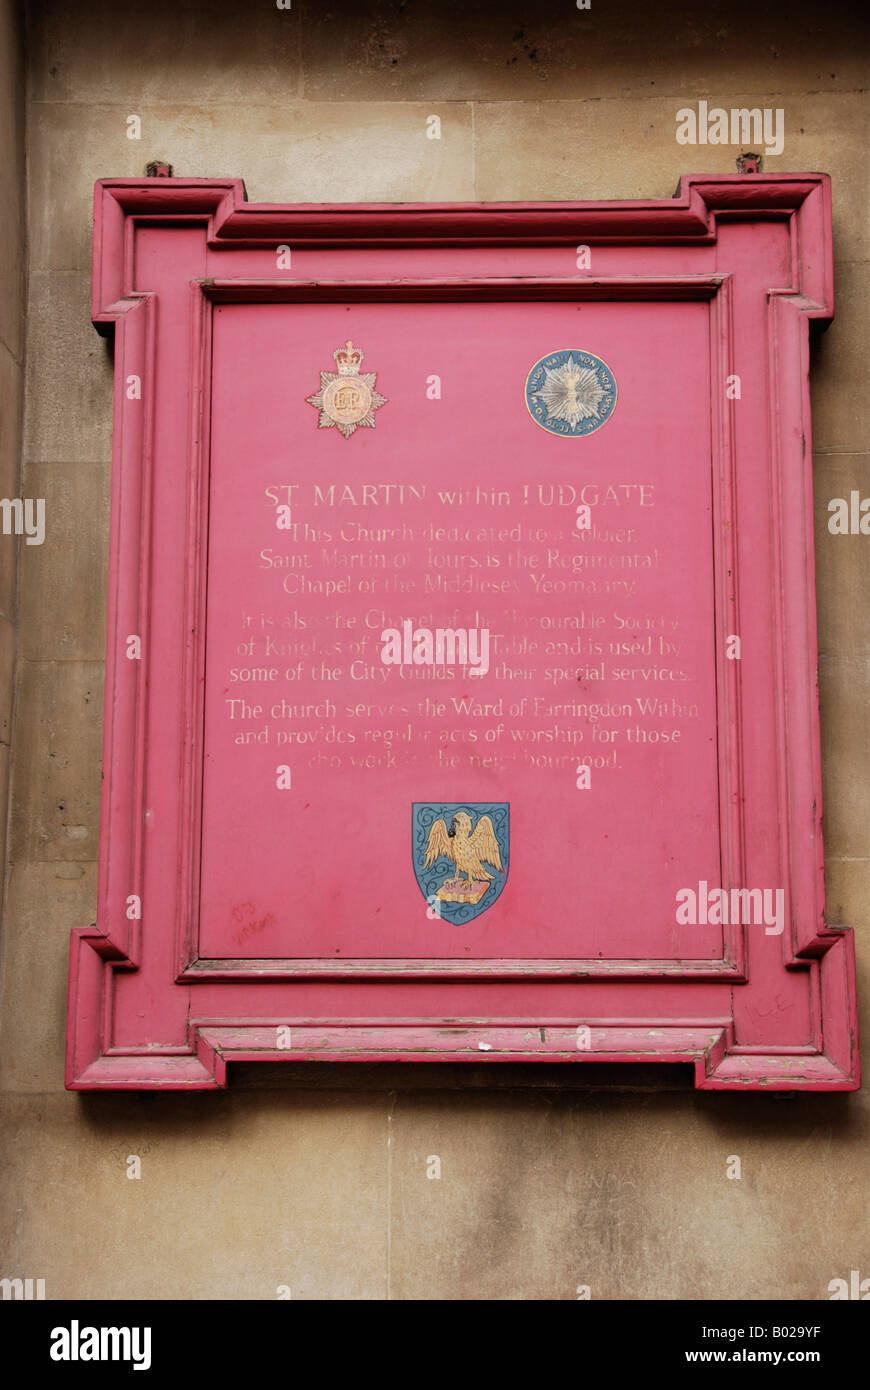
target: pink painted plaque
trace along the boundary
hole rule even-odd
[[[675,199],[643,203],[342,207],[249,205],[235,181],[105,181],[97,185],[94,320],[114,335],[117,380],[99,922],[72,937],[68,1084],[75,1087],[223,1086],[227,1059],[647,1060],[692,1063],[698,1086],[848,1089],[858,1085],[851,931],[826,923],[821,838],[807,367],[808,320],[832,314],[829,186],[824,176],[685,178]]]

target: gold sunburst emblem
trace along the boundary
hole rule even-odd
[[[375,389],[377,374],[360,372],[364,353],[349,340],[344,347],[337,349],[333,355],[337,368],[336,372],[321,371],[320,390],[305,400],[320,412],[318,426],[324,428],[336,427],[345,438],[349,438],[359,427],[375,428],[375,412],[388,401]]]

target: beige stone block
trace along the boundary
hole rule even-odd
[[[17,359],[22,354],[25,261],[24,206],[24,80],[22,40],[17,6],[5,3],[0,10],[0,186],[3,190],[0,206],[0,341]]]
[[[13,167],[4,174],[0,173],[2,180],[3,196],[0,200],[0,245],[4,249],[0,261],[0,343],[19,362],[23,355],[25,327],[24,314],[24,292],[26,280],[23,228],[23,170]]]
[[[866,1246],[859,1235],[865,1224],[868,1115],[848,1097],[799,1097],[790,1104],[770,1097],[719,1095],[702,1096],[608,1097],[456,1096],[403,1098],[393,1114],[391,1293],[398,1300],[574,1300],[584,1284],[596,1299],[825,1299],[829,1280],[852,1267]],[[798,1222],[783,1221],[783,1193],[814,1191]],[[728,1155],[741,1157],[742,1178],[726,1178]],[[819,1171],[850,1175],[850,1181],[818,1184]],[[425,1176],[432,1155],[441,1158],[441,1179]]]
[[[870,164],[866,156],[870,140],[870,113],[865,95],[861,91],[838,95],[821,91],[785,97],[779,103],[785,110],[785,147],[782,156],[765,158],[763,168],[765,172],[789,171],[821,171],[831,175],[834,252],[836,262],[867,260],[870,256],[870,235],[868,231],[868,213],[870,209]],[[841,303],[840,291],[835,277],[835,298]]]
[[[870,855],[863,858],[836,857],[826,855],[826,881],[827,919],[832,926],[851,926],[855,930],[858,961],[870,986]],[[859,1003],[864,1003],[867,1016],[866,1026],[870,1029],[870,1000],[865,993],[859,992]]]
[[[821,744],[824,842],[827,854],[863,857],[870,854],[870,790],[868,783],[868,765],[870,761],[867,727],[868,686],[859,666],[857,671],[847,657],[836,659],[828,657],[820,663]]]
[[[12,717],[17,633],[14,624],[4,615],[0,614],[0,744],[8,746],[11,742],[12,726]],[[6,801],[0,801],[0,823],[5,826]],[[3,536],[0,541],[11,539]]]
[[[379,1097],[198,1094],[2,1097],[5,1188],[10,1197],[0,1215],[0,1248],[4,1248],[4,1271],[46,1278],[46,1299],[175,1299],[276,1300],[279,1285],[289,1286],[293,1300],[381,1299],[387,1288],[386,1097]],[[127,1156],[140,1156],[141,1178],[127,1178]]]
[[[0,411],[0,487],[2,495],[10,497],[19,495],[23,372],[21,364],[4,345],[0,344],[0,401],[3,407]]]
[[[868,537],[830,534],[828,504],[834,497],[848,500],[853,489],[863,497],[870,496],[870,455],[845,453],[823,454],[814,457],[815,540],[819,659],[819,686],[825,847],[827,856],[870,856],[870,739],[866,713],[870,681],[870,617],[865,601]]]
[[[0,344],[0,496],[10,498],[20,496],[20,470],[23,372],[20,365],[11,355],[5,345]],[[16,572],[18,543],[15,537],[0,534],[0,614],[12,615],[16,601]]]
[[[804,4],[784,23],[781,11],[740,0],[714,10],[681,0],[660,11],[645,5],[606,6],[595,3],[582,12],[573,3],[536,9],[519,0],[493,5],[433,5],[420,7],[396,2],[338,7],[306,20],[303,36],[305,99],[338,101],[390,96],[395,100],[446,99],[531,101],[545,99],[636,97],[643,94],[708,95],[715,102],[739,71],[748,91],[775,92],[861,88],[866,79],[866,66],[856,44],[856,15]]]
[[[126,138],[127,107],[90,107],[73,102],[33,103],[29,108],[29,240],[32,271],[79,271],[91,278],[94,190],[96,181],[103,178],[144,178],[148,160],[165,156],[153,138],[154,133],[146,124],[141,142]]]
[[[851,491],[857,491],[862,499],[870,496],[870,452],[844,451],[826,452],[816,449],[813,462],[814,516],[816,577],[819,611],[829,629],[836,629],[839,643],[852,635],[856,656],[863,638],[870,637],[870,616],[863,605],[863,589],[854,587],[863,583],[865,563],[861,536],[832,534],[828,526],[833,517],[829,507],[834,498],[849,502]]]
[[[183,172],[198,176],[237,174],[244,177],[250,201],[373,201],[427,201],[472,199],[472,115],[469,106],[370,103],[330,105],[308,103],[292,106],[250,108],[242,126],[234,109],[215,107],[196,112],[188,108],[158,108],[151,113],[158,144],[167,146]],[[442,119],[442,139],[427,139],[427,118],[434,113]]]
[[[90,321],[90,277],[76,274],[38,274],[31,276],[25,419],[25,457],[35,462],[92,462],[111,458],[113,374],[111,354],[105,339],[98,335]]]
[[[140,113],[142,105],[175,104],[184,92],[193,104],[222,103],[247,110],[250,105],[293,100],[300,87],[299,54],[301,29],[317,16],[302,16],[298,0],[287,13],[278,10],[274,0],[260,6],[228,5],[219,0],[151,0],[147,8],[120,7],[111,0],[89,0],[84,13],[57,0],[32,5],[29,38],[32,101],[96,103],[123,100],[129,113]]]
[[[236,106],[186,106],[177,101],[173,106],[142,106],[142,142],[131,142],[125,137],[127,107],[44,103],[31,107],[32,257],[36,268],[90,270],[93,184],[103,177],[143,177],[146,162],[157,155],[170,161],[179,176],[210,178],[243,177],[250,201],[274,202],[467,200],[472,198],[472,111],[467,105],[371,103],[357,106],[312,104],[247,107],[243,121]],[[427,116],[439,115],[442,121],[441,139],[427,139]]]
[[[12,775],[12,806],[10,836],[10,862],[35,861],[88,861],[97,858],[99,822],[101,747],[104,670],[97,662],[19,662],[18,697]]]
[[[97,876],[95,863],[57,863],[13,866],[9,879],[4,927],[2,985],[0,989],[0,1091],[48,1092],[63,1091],[70,931],[95,921]]]
[[[25,467],[25,495],[45,502],[45,540],[41,546],[20,545],[20,626],[23,657],[32,662],[61,660],[102,661],[105,651],[110,485],[109,464],[33,464]]]
[[[632,101],[605,99],[566,101],[482,102],[475,105],[475,196],[482,201],[584,200],[671,197],[682,172],[735,172],[734,153],[721,146],[712,165],[709,148],[677,145],[674,135],[679,101],[658,98]]]
[[[8,745],[0,743],[0,875],[5,884],[6,840],[6,834],[8,815],[9,777],[11,758],[11,751]]]
[[[813,341],[811,375],[811,394],[813,414],[813,451],[839,450],[864,451],[870,441],[870,400],[868,396],[866,363],[870,354],[870,263],[837,262],[835,266],[835,317],[830,326]]]

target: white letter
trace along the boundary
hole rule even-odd
[[[849,534],[849,507],[845,498],[835,498],[829,502],[828,509],[832,514],[828,522],[828,529],[831,534]]]
[[[697,924],[696,897],[694,890],[690,889],[680,889],[676,895],[677,908],[676,915],[676,923],[682,925]]]
[[[381,637],[382,646],[381,659],[382,664],[401,664],[402,660],[401,650],[401,635],[398,629],[392,628],[382,630]]]
[[[776,120],[774,133],[770,128],[771,123],[767,118],[773,114],[768,108],[764,110],[764,136],[767,153],[771,155],[778,155],[783,152],[784,144],[784,109],[776,109],[775,114]]]
[[[25,499],[24,506],[24,525],[27,536],[26,545],[40,545],[44,542],[45,532],[44,524],[45,504],[44,499],[35,499],[36,507],[36,524],[34,528],[33,513],[34,499]]]
[[[782,934],[784,927],[784,890],[780,888],[775,890],[776,896],[776,911],[771,917],[770,899],[774,890],[764,889],[763,894],[764,907],[763,914],[765,925],[765,935],[777,935]]]
[[[712,108],[708,115],[708,120],[711,124],[707,134],[707,141],[711,144],[729,144],[729,124],[727,111],[721,108]]]
[[[134,1363],[134,1370],[148,1370],[151,1365],[151,1330],[149,1326],[142,1328],[134,1328],[133,1333],[135,1341],[132,1357]],[[141,1352],[139,1348],[139,1343],[140,1335],[142,1344]]]
[[[50,1350],[50,1358],[58,1361],[68,1361],[70,1357],[70,1334],[68,1329],[63,1327],[55,1327],[50,1334],[53,1340]]]
[[[676,114],[676,119],[679,124],[682,120],[682,125],[677,124],[676,139],[679,144],[697,144],[696,112],[690,108],[682,108]]]
[[[484,676],[489,671],[489,640],[490,634],[488,628],[478,630],[474,629],[469,630],[469,661],[472,667],[470,675]]]

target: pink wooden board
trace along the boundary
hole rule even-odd
[[[200,955],[238,955],[238,905],[258,927],[247,953],[267,957],[702,957],[721,952],[721,930],[674,926],[674,891],[694,875],[720,880],[717,793],[707,311],[702,304],[589,305],[579,335],[610,363],[621,385],[621,402],[609,425],[583,441],[558,438],[534,425],[519,387],[534,360],[578,334],[576,305],[531,303],[466,307],[460,335],[452,305],[223,305],[216,310],[212,404],[206,725]],[[424,801],[511,802],[510,882],[497,905],[464,927],[431,918],[407,861],[409,806]],[[312,370],[348,337],[362,344],[391,398],[374,429],[347,441],[335,430],[319,431],[304,398],[313,390]],[[415,627],[486,628],[500,640],[480,678],[450,666],[382,666],[380,632],[410,619]],[[593,512],[597,531],[632,533],[631,542],[580,539],[574,494],[599,498]],[[293,481],[295,532],[277,531],[268,494]],[[576,789],[576,765],[587,752],[593,758],[591,795]],[[427,539],[455,526],[472,536],[508,533],[505,541]],[[425,363],[441,369],[443,398],[426,401]],[[589,558],[649,563],[650,568],[592,568]],[[292,794],[275,790],[275,765],[292,768]],[[568,589],[572,579],[603,590],[582,595]],[[444,591],[458,578],[484,590]],[[679,389],[663,389],[661,358]],[[651,701],[664,701],[666,714],[644,715]],[[310,593],[327,579],[342,593]],[[363,656],[352,656],[358,635],[367,637]],[[282,705],[312,713],[281,718]],[[637,731],[657,743],[628,744]]]
[[[94,322],[116,335],[116,406],[99,923],[73,933],[67,1085],[79,1087],[223,1086],[228,1058],[688,1060],[700,1086],[847,1089],[858,1085],[852,934],[824,921],[813,574],[807,324],[832,315],[829,184],[823,175],[684,179],[676,199],[627,204],[284,207],[249,205],[235,181],[104,180],[96,188]],[[531,368],[563,350],[594,355],[618,385],[615,407],[584,436],[560,437],[532,419],[524,387]],[[472,909],[448,898],[457,871],[444,856],[424,872],[417,826],[462,805],[493,819],[505,864],[475,869]],[[344,439],[308,401],[350,338],[386,400],[366,426]],[[404,625],[489,634],[489,665],[384,665],[382,631]],[[678,918],[678,893],[700,887],[765,889],[780,905],[776,926]],[[593,530],[577,529],[579,504],[588,503]],[[591,268],[578,269],[577,245],[590,246]]]

